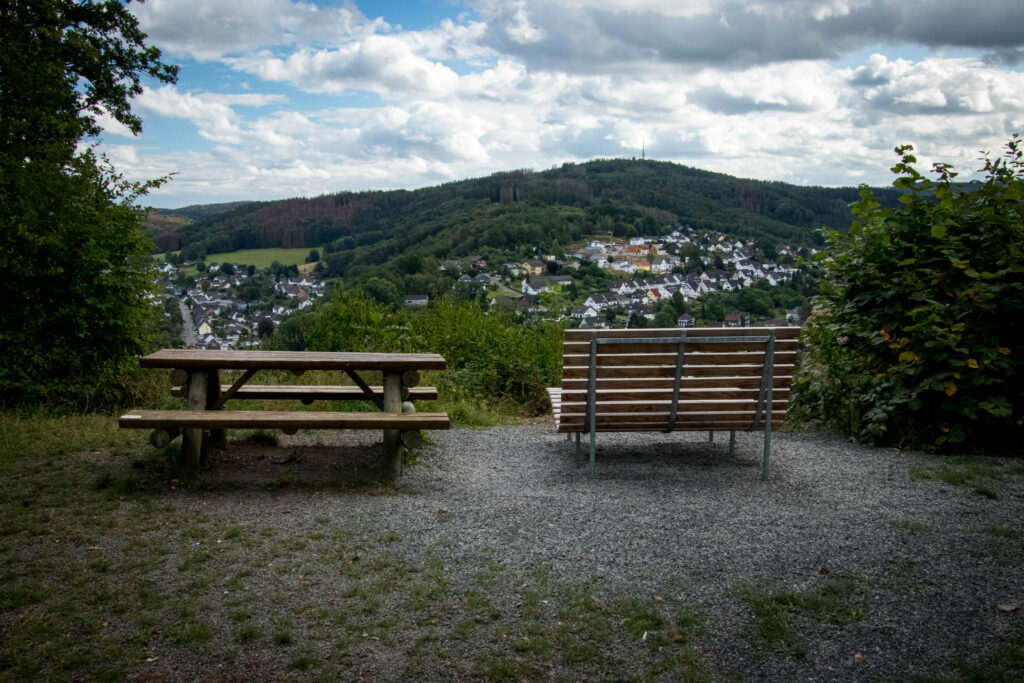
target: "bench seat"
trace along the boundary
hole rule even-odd
[[[232,397],[236,399],[259,399],[263,400],[296,399],[311,402],[315,400],[366,400],[367,396],[359,386],[327,385],[242,385]],[[406,387],[408,394],[407,400],[437,400],[438,396],[436,387]],[[171,393],[175,396],[183,396],[187,394],[186,387],[172,387]],[[369,386],[377,397],[383,397],[383,388],[379,386]],[[232,385],[222,384],[221,393],[226,393]]]
[[[136,410],[120,416],[118,421],[121,428],[161,429],[172,428],[237,429],[279,429],[286,430],[311,429],[389,429],[396,430],[449,429],[450,422],[446,413],[423,413],[274,411]]]

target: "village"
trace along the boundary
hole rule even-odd
[[[797,272],[797,259],[814,253],[806,248],[799,253],[784,244],[770,248],[772,260],[754,240],[740,240],[721,234],[678,228],[666,236],[623,239],[608,237],[590,239],[581,248],[564,254],[540,254],[524,261],[493,264],[478,255],[441,261],[439,269],[451,282],[488,307],[511,309],[538,319],[568,320],[569,326],[592,329],[641,325],[654,320],[657,302],[675,297],[685,303],[695,301],[712,292],[735,292],[762,282],[774,286],[790,281]],[[273,266],[264,270],[242,264],[208,263],[204,273],[188,277],[176,266],[165,262],[159,266],[160,299],[167,311],[169,298],[177,301],[182,317],[182,342],[187,346],[211,349],[254,348],[290,313],[308,308],[328,290],[320,269]],[[593,292],[580,287],[580,273],[594,272],[595,267],[604,277],[608,290]],[[753,317],[748,311],[727,311],[721,326],[749,326]],[[784,319],[760,319],[761,324],[800,324],[798,309],[788,310]],[[428,294],[406,294],[402,301],[409,308],[429,305]],[[674,320],[678,327],[693,327],[697,318],[684,312]]]

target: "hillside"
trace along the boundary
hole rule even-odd
[[[526,248],[552,252],[588,234],[614,234],[621,237],[656,233],[667,226],[683,225],[797,245],[814,243],[817,227],[846,228],[850,221],[849,204],[858,198],[857,188],[816,188],[738,178],[666,162],[616,159],[566,165],[544,171],[513,171],[416,190],[357,192],[265,202],[253,202],[216,212],[201,212],[201,207],[161,212],[165,220],[155,238],[160,249],[189,247],[209,253],[249,248],[325,247],[333,274],[343,275],[353,265],[379,265],[410,251],[422,256],[453,257],[490,249],[514,253]],[[884,204],[895,203],[897,191],[881,188],[875,195]],[[191,219],[175,223],[165,219],[169,215]]]

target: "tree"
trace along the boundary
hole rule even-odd
[[[810,353],[796,386],[798,409],[872,442],[939,449],[964,446],[1019,449],[1024,418],[1024,165],[1018,136],[1013,136],[1002,159],[985,158],[983,184],[962,186],[954,181],[956,174],[947,163],[934,164],[935,182],[917,172],[911,146],[898,147],[894,186],[904,192],[896,209],[884,209],[864,186],[849,233],[829,232],[825,280],[806,330]]]
[[[314,263],[319,262],[320,258],[320,252],[316,249],[312,249],[307,256],[304,263]]]
[[[123,382],[156,326],[157,310],[142,296],[151,286],[149,244],[141,229],[142,212],[134,205],[139,196],[163,181],[130,184],[106,160],[79,144],[100,132],[95,118],[103,112],[137,133],[142,121],[130,111],[130,98],[142,92],[141,79],[145,74],[164,82],[175,82],[177,68],[161,63],[158,49],[148,46],[134,16],[118,1],[25,0],[0,7],[0,243],[0,297],[6,302],[0,309],[0,401],[8,405],[47,402],[79,405],[116,400],[122,396]]]

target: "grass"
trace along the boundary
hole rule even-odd
[[[807,655],[794,630],[793,617],[797,615],[814,619],[820,622],[839,624],[848,624],[864,619],[864,611],[862,602],[863,582],[855,577],[821,578],[814,586],[802,591],[798,591],[762,583],[742,583],[737,590],[738,597],[750,608],[755,624],[748,640],[756,647],[784,654],[789,657],[801,659]]]
[[[682,598],[617,593],[599,582],[556,581],[545,571],[511,571],[496,552],[456,568],[429,554],[415,561],[395,551],[402,538],[384,523],[332,519],[312,510],[306,517],[251,524],[244,515],[215,515],[202,499],[225,494],[196,487],[183,496],[168,459],[116,431],[108,418],[6,418],[2,423],[7,450],[0,465],[0,680],[158,678],[205,675],[221,664],[254,666],[261,676],[349,678],[356,662],[385,656],[412,678],[482,677],[498,680],[549,679],[552,671],[571,679],[628,677],[714,680],[712,664],[703,660],[692,641],[705,630],[708,619]],[[249,505],[273,502],[275,493],[254,491]],[[96,451],[83,454],[73,448],[80,438]],[[176,670],[182,661],[199,668],[189,673]],[[463,573],[456,589],[453,573]]]
[[[375,677],[367,662],[386,662],[389,673],[417,680],[480,678],[491,680],[720,680],[735,677],[715,657],[721,636],[708,609],[694,603],[686,585],[695,575],[664,577],[660,591],[616,589],[599,579],[558,575],[548,568],[521,569],[496,548],[493,553],[448,560],[459,538],[442,539],[412,556],[403,553],[408,534],[376,519],[341,518],[316,505],[288,504],[288,514],[256,520],[246,512],[289,499],[315,501],[325,494],[347,495],[352,488],[282,484],[282,490],[181,488],[167,457],[145,445],[145,432],[118,431],[112,418],[101,416],[0,416],[0,680],[171,679],[209,676],[220,665],[239,667],[239,676],[286,679]],[[799,590],[768,580],[746,582],[721,598],[750,610],[749,640],[763,657],[801,658],[826,623],[841,628],[865,617],[866,581],[856,577],[821,576]],[[1017,680],[1024,660],[1024,634],[1019,633],[990,658],[974,664],[949,664],[955,680]],[[976,534],[1011,567],[1021,555],[1021,532],[1013,526],[979,526]],[[939,534],[921,521],[892,521],[893,528],[908,535]],[[241,505],[226,508],[216,505],[226,494]],[[375,483],[356,494],[380,495]],[[998,476],[1013,477],[1016,470],[1006,466]]]
[[[1009,477],[1024,477],[1024,465],[1020,464],[1008,467],[1000,464],[995,459],[979,456],[972,457],[946,458],[940,462],[932,464],[910,466],[911,479],[940,481],[953,486],[968,488],[975,494],[993,500],[999,500],[999,493],[992,487],[997,483],[1006,481]]]
[[[268,267],[275,261],[283,265],[303,265],[311,249],[307,248],[281,248],[251,249],[209,254],[205,258],[206,263],[227,263],[253,265],[260,269]],[[197,271],[193,268],[185,270],[189,274],[195,275]]]

